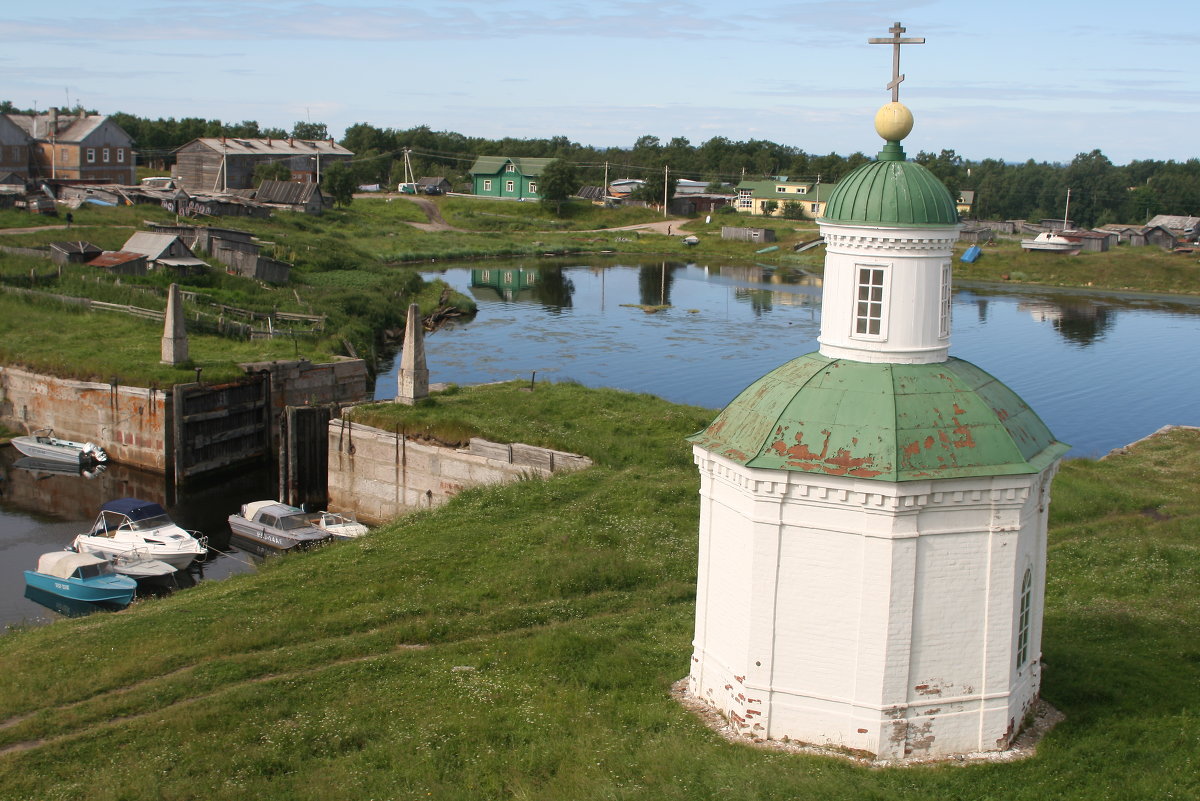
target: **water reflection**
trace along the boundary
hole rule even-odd
[[[1116,313],[1110,306],[1089,301],[1085,299],[1058,302],[1042,300],[1018,303],[1018,309],[1027,313],[1037,322],[1048,323],[1069,343],[1084,347],[1094,344],[1115,323]]]

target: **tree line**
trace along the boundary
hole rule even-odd
[[[364,122],[350,126],[339,143],[356,154],[348,166],[352,185],[378,184],[392,187],[404,180],[403,153],[408,149],[415,176],[444,176],[458,189],[470,185],[469,170],[478,155],[495,155],[560,159],[570,165],[579,183],[601,186],[605,178],[641,178],[662,186],[666,167],[671,181],[681,178],[700,180],[729,191],[740,181],[782,176],[831,184],[872,157],[862,153],[816,155],[793,146],[757,139],[736,141],[719,135],[697,145],[682,136],[665,141],[644,134],[627,147],[592,147],[564,137],[487,139],[421,126],[406,129],[380,128]],[[1068,188],[1071,192],[1070,218],[1081,227],[1117,223],[1141,224],[1156,214],[1200,216],[1200,159],[1177,161],[1140,160],[1116,166],[1099,149],[1077,155],[1069,164],[1039,162],[1009,163],[998,159],[968,160],[949,149],[938,153],[920,152],[910,158],[931,170],[955,196],[964,191],[974,191],[974,216],[983,219],[1023,219],[1062,218]],[[298,120],[290,130],[260,127],[256,121],[233,123],[197,118],[150,119],[118,112],[110,116],[133,138],[140,159],[153,166],[168,167],[175,149],[199,137],[279,138],[320,139],[329,137],[325,123]],[[18,111],[3,100],[0,111]]]

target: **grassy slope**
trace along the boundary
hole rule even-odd
[[[1103,462],[1070,461],[1055,482],[1043,694],[1068,715],[1029,761],[1007,765],[870,770],[828,759],[778,755],[724,742],[668,698],[669,685],[687,672],[693,617],[697,480],[683,436],[703,425],[712,413],[636,395],[541,384],[532,395],[511,384],[445,395],[419,413],[486,430],[592,455],[598,466],[581,474],[466,492],[446,507],[397,521],[365,539],[271,562],[260,571],[140,603],[125,612],[8,634],[0,642],[0,749],[25,744],[0,755],[0,797],[7,799],[242,799],[419,798],[644,799],[1116,799],[1197,797],[1200,685],[1196,475],[1200,467],[1200,434],[1178,431]]]

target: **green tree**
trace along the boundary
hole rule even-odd
[[[656,171],[648,176],[643,186],[633,193],[634,199],[642,200],[651,204],[658,205],[663,203],[664,195],[664,176],[662,172]],[[674,195],[677,182],[677,178],[672,175],[667,180],[665,195],[668,202]]]
[[[762,213],[767,216],[772,216],[778,210],[779,206],[778,202],[774,200],[770,200],[763,203],[762,208]]]
[[[782,218],[790,220],[801,220],[805,218],[803,204],[797,201],[788,201],[784,203],[782,211]]]
[[[329,139],[328,129],[325,123],[313,122],[297,121],[293,127],[291,135],[293,138],[307,140]]]
[[[331,165],[324,170],[321,183],[322,190],[333,198],[336,207],[347,207],[352,203],[355,186],[353,175],[345,165],[339,162]]]
[[[265,180],[291,181],[292,175],[291,170],[285,161],[278,161],[263,162],[256,165],[253,172],[253,183],[256,188]]]
[[[556,159],[546,164],[538,181],[538,191],[543,205],[554,207],[556,216],[561,216],[563,203],[580,188],[574,165],[563,159]]]

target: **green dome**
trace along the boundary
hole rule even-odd
[[[956,359],[930,364],[867,363],[826,357],[813,352],[782,365],[751,385],[729,404],[706,429],[688,438],[693,443],[748,467],[807,472],[895,482],[899,481],[1038,473],[1069,449],[1057,441],[1039,417],[1007,386],[970,363]]]
[[[906,160],[898,142],[888,142],[876,161],[861,165],[838,182],[827,202],[821,222],[853,224],[929,227],[955,226],[959,220],[955,202],[945,185],[924,166]]]

